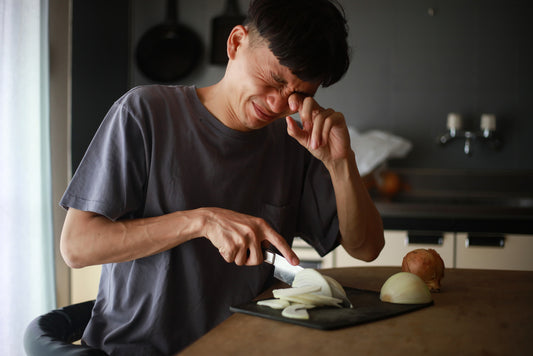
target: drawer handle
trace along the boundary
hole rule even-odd
[[[413,232],[408,232],[406,242],[407,245],[414,244],[439,245],[443,245],[444,237],[442,232],[421,232],[415,231],[417,232],[411,231]]]
[[[503,248],[505,245],[505,236],[481,235],[469,235],[465,241],[465,247],[496,247]]]

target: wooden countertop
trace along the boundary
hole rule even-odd
[[[533,350],[533,272],[456,269],[447,269],[440,293],[433,293],[434,305],[430,307],[392,318],[332,331],[323,331],[238,313],[234,314],[222,323],[184,350],[180,355],[320,355],[457,355],[523,355]],[[401,271],[396,267],[354,267],[322,270],[345,286],[378,291],[385,280],[392,274]],[[266,291],[261,297],[266,297],[271,291]]]

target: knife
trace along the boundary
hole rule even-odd
[[[303,267],[299,266],[295,266],[291,264],[282,256],[268,250],[263,250],[264,257],[264,261],[274,266],[274,277],[279,280],[289,285],[291,285],[297,273],[303,270]]]

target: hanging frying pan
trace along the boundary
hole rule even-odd
[[[190,74],[199,63],[203,50],[201,41],[197,34],[177,21],[177,0],[167,0],[166,7],[166,21],[149,29],[141,38],[136,49],[136,59],[138,67],[143,74],[148,78],[157,82],[173,82],[183,78]]]
[[[211,61],[212,64],[227,64],[228,59],[227,54],[227,39],[233,27],[243,23],[245,16],[241,15],[238,6],[237,0],[227,0],[225,8],[225,12],[221,15],[214,18],[211,25],[212,26]]]

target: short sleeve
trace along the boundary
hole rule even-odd
[[[127,215],[134,215],[136,211],[142,210],[144,203],[144,193],[147,175],[149,138],[142,122],[132,115],[126,100],[122,98],[113,105],[107,114],[89,146],[87,151],[61,200],[60,205],[66,209],[70,207],[81,210],[94,212],[115,220]]]

